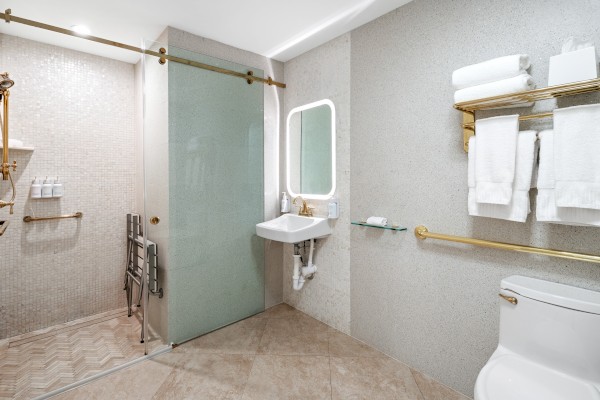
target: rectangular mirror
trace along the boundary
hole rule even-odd
[[[336,185],[335,166],[335,109],[333,103],[326,99],[291,109],[287,119],[286,144],[286,161],[287,189],[292,197],[299,196],[309,199],[328,199],[334,194]]]

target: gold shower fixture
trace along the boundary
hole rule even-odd
[[[2,130],[2,145],[3,149],[2,154],[2,163],[0,166],[0,172],[2,175],[2,181],[10,180],[12,191],[12,197],[10,201],[6,201],[0,200],[0,208],[8,206],[10,207],[10,214],[13,214],[13,209],[15,197],[15,187],[13,179],[10,173],[11,166],[13,171],[16,171],[17,165],[15,160],[12,165],[8,162],[9,152],[9,134],[8,129],[9,117],[8,113],[9,107],[9,99],[10,93],[9,89],[14,85],[14,81],[10,79],[8,73],[6,72],[0,74],[0,100],[3,104],[3,113],[0,119],[0,126]]]

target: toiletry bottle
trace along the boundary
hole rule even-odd
[[[51,198],[53,194],[52,195],[53,184],[53,180],[46,177],[42,185],[41,192],[41,197],[44,198]]]
[[[336,196],[333,196],[330,200],[328,204],[328,218],[331,219],[337,219],[339,216],[339,202]]]
[[[290,201],[288,196],[286,192],[282,192],[281,207],[281,211],[282,213],[286,213],[290,212]]]
[[[30,194],[32,199],[37,199],[42,197],[42,187],[41,180],[36,177],[35,177],[33,181],[31,186],[31,190]]]
[[[59,181],[58,176],[54,182],[52,192],[52,197],[58,198],[63,196],[64,194],[64,188],[63,184]]]

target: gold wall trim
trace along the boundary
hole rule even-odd
[[[7,9],[4,13],[0,13],[0,18],[5,20],[7,23],[14,22],[50,31],[75,37],[131,51],[156,57],[160,60],[163,59],[223,74],[240,78],[251,82],[259,82],[271,86],[276,86],[282,88],[286,88],[286,84],[281,82],[275,81],[270,77],[262,78],[247,73],[243,73],[202,63],[187,59],[157,52],[94,36],[81,34],[70,30],[12,15],[11,9]]]
[[[414,233],[416,237],[422,240],[429,238],[447,241],[462,243],[491,248],[536,254],[575,260],[596,263],[600,263],[600,256],[552,249],[541,248],[486,240],[429,232],[425,226],[420,225],[415,228]]]

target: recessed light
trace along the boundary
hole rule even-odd
[[[90,29],[87,27],[83,25],[72,25],[70,29],[79,34],[85,35],[89,35],[90,33]]]

